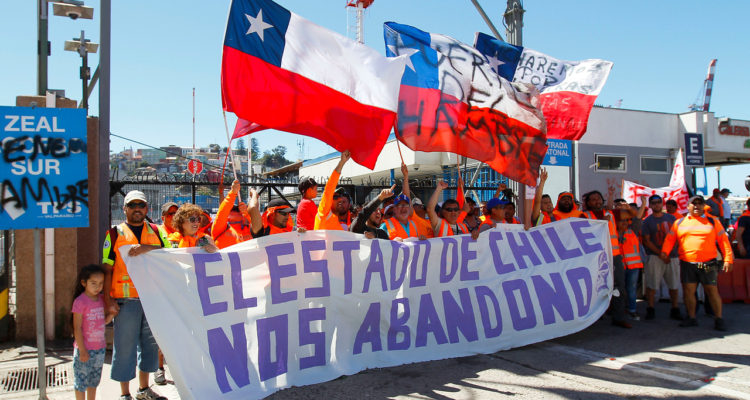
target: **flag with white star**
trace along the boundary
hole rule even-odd
[[[353,160],[372,169],[392,128],[397,107],[399,85],[406,60],[386,58],[373,49],[315,24],[293,13],[270,0],[232,0],[225,37],[222,64],[222,97],[225,110],[235,113],[240,120],[235,136],[267,128],[296,133],[316,138],[341,151],[350,150]]]

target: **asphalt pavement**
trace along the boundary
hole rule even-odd
[[[269,399],[493,399],[502,398],[525,399],[645,399],[658,398],[681,399],[750,399],[750,304],[724,304],[724,315],[729,331],[721,332],[713,330],[713,319],[699,313],[699,327],[680,328],[677,321],[668,319],[669,304],[659,303],[657,307],[657,319],[650,321],[632,321],[633,329],[614,327],[607,316],[581,332],[561,338],[501,352],[369,370],[320,384],[285,389],[272,395]],[[0,370],[36,365],[35,349],[13,347],[0,351]],[[109,356],[98,392],[98,399],[116,399],[119,394],[119,384],[109,379]],[[57,366],[58,370],[69,368],[72,350],[56,348],[48,352],[48,364]],[[73,395],[71,383],[49,388],[49,399],[70,399]],[[0,394],[0,399],[36,399],[37,391]],[[175,386],[171,384],[152,388],[172,400],[179,399]],[[641,315],[645,314],[645,303],[639,302]],[[5,383],[0,376],[0,387]]]

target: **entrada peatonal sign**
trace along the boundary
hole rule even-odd
[[[0,124],[2,128],[0,168],[0,229],[19,229],[73,227],[89,227],[86,111],[82,109],[7,107],[0,106]]]

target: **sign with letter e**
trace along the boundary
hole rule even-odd
[[[685,145],[685,165],[691,167],[703,167],[705,164],[704,158],[703,135],[696,133],[684,133]]]
[[[82,109],[7,107],[0,106],[0,229],[16,229],[82,227],[89,227],[87,144],[86,112]]]

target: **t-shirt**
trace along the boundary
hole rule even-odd
[[[82,315],[82,331],[85,345],[88,350],[97,350],[105,348],[106,344],[105,335],[105,318],[103,294],[99,294],[96,300],[93,300],[84,292],[74,300],[72,308],[72,313],[78,313]],[[74,348],[79,346],[74,342]]]
[[[742,216],[738,221],[738,227],[744,227],[744,231],[741,238],[738,238],[739,242],[738,245],[744,244],[746,251],[747,255],[746,257],[750,258],[750,216]]]
[[[318,210],[318,206],[310,199],[302,199],[299,204],[297,210],[297,227],[302,227],[308,230],[313,230],[314,226],[315,216]]]
[[[661,217],[655,217],[653,214],[649,216],[642,221],[642,236],[649,235],[650,241],[659,249],[661,249],[664,241],[675,220],[674,216],[664,212]],[[678,257],[678,249],[675,245],[670,253],[670,257]],[[647,254],[652,255],[659,255],[659,253],[655,253],[643,243]]]

